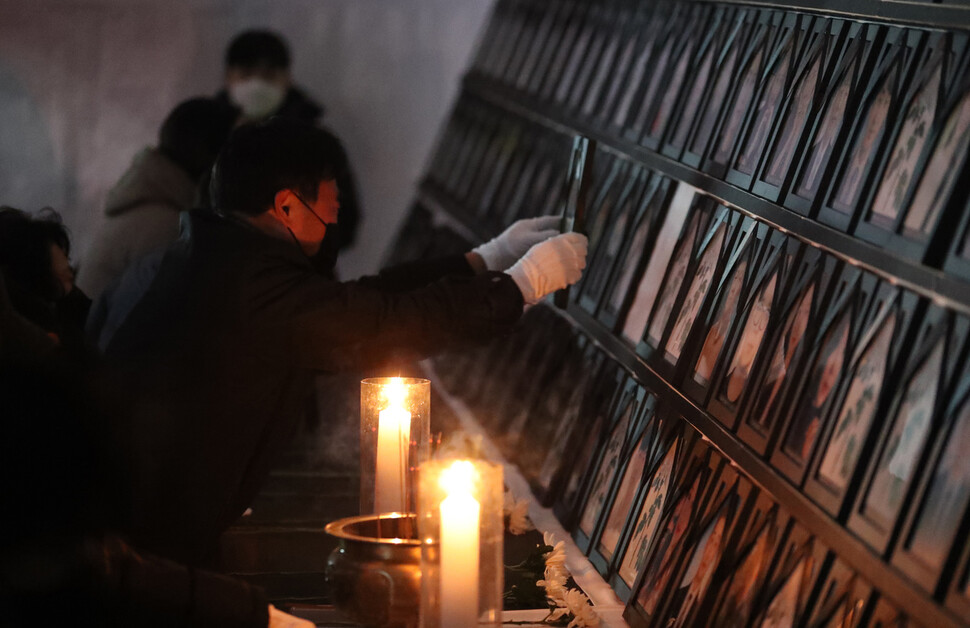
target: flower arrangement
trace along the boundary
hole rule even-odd
[[[520,564],[507,569],[507,573],[516,577],[517,582],[510,587],[506,594],[506,609],[520,604],[525,608],[549,608],[549,614],[538,622],[504,622],[508,624],[541,624],[571,628],[593,628],[599,626],[599,619],[585,594],[577,587],[565,566],[565,542],[556,542],[554,535],[547,532],[543,534],[543,545],[537,545],[536,551]],[[543,579],[535,580],[539,573],[543,575]]]
[[[527,499],[516,499],[514,495],[506,488],[503,499],[503,517],[505,522],[505,526],[509,533],[516,535],[521,535],[536,528],[528,517],[529,503]]]

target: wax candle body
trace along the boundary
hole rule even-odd
[[[440,504],[441,526],[440,559],[441,602],[441,628],[468,628],[478,624],[480,505],[470,494],[457,491],[444,499]]]
[[[406,512],[406,484],[411,414],[402,408],[391,406],[379,412],[377,457],[376,462],[375,507],[377,513],[390,512]]]

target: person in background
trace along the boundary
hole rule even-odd
[[[74,273],[69,260],[71,246],[68,233],[54,209],[45,208],[34,217],[19,209],[3,206],[0,210],[0,269],[6,296],[4,300],[14,312],[40,329],[50,338],[54,347],[67,356],[83,360],[91,356],[90,345],[85,341],[84,328],[92,301],[74,284]]]
[[[265,30],[248,30],[235,36],[226,50],[225,61],[224,88],[215,96],[219,100],[232,103],[241,109],[245,121],[261,121],[273,116],[287,117],[320,127],[325,108],[314,101],[300,88],[294,85],[291,72],[291,56],[286,43],[278,34]],[[353,244],[362,213],[359,205],[355,181],[346,152],[338,138],[328,129],[321,127],[335,142],[337,163],[336,179],[341,207],[339,224],[332,226],[332,234],[318,254],[321,267],[332,267],[337,254],[337,249],[344,249]]]
[[[141,548],[196,565],[210,557],[220,536],[252,502],[273,463],[292,436],[315,374],[387,366],[389,360],[410,361],[450,348],[487,341],[512,329],[526,305],[579,280],[586,261],[587,241],[580,233],[557,235],[558,216],[517,222],[499,237],[463,255],[396,267],[353,282],[334,282],[310,263],[338,218],[337,147],[332,137],[316,128],[284,117],[235,129],[214,166],[212,183],[213,211],[188,211],[181,237],[157,259],[146,259],[124,275],[118,286],[133,296],[115,298],[115,311],[91,316],[92,321],[119,321],[106,328],[88,327],[101,346],[114,383],[109,387],[126,396],[134,479],[130,532]]]
[[[239,117],[238,110],[223,102],[208,98],[193,98],[178,105],[165,119],[160,129],[157,147],[146,147],[138,153],[118,183],[109,191],[105,208],[106,219],[87,252],[78,280],[82,288],[95,301],[105,289],[116,281],[133,261],[174,241],[178,236],[179,212],[191,208],[197,201],[200,183],[206,176]]]

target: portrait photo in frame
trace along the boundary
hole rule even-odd
[[[833,60],[834,68],[820,77],[822,84],[817,93],[817,99],[810,111],[810,119],[805,122],[804,147],[794,155],[788,172],[791,182],[783,196],[778,197],[784,206],[802,215],[815,215],[823,200],[823,193],[835,171],[840,152],[835,149],[844,144],[852,126],[852,118],[844,113],[856,106],[865,92],[868,79],[883,53],[881,45],[886,28],[880,25],[854,23],[847,28],[846,41]]]
[[[812,602],[812,608],[808,614],[806,626],[837,626],[841,628],[852,628],[861,625],[866,605],[872,594],[872,586],[840,559],[832,557],[830,565],[816,585],[816,593]]]
[[[630,43],[635,41],[635,34],[630,28],[635,22],[635,15],[639,10],[637,6],[631,3],[620,3],[613,7],[611,18],[609,22],[599,35],[602,40],[599,57],[586,86],[585,93],[581,94],[578,102],[574,103],[573,110],[579,115],[585,118],[590,118],[597,112],[601,110],[610,90],[610,78],[623,71],[630,58],[621,56],[623,52],[631,49]]]
[[[892,400],[866,475],[847,526],[878,552],[885,552],[906,507],[911,490],[919,481],[920,464],[929,449],[931,435],[937,433],[946,399],[950,397],[952,374],[964,352],[966,321],[957,319],[954,313],[934,305],[921,304],[926,313],[917,312],[919,328],[912,348],[905,353],[907,357],[899,387]]]
[[[780,425],[779,438],[775,442],[770,460],[772,465],[798,486],[802,484],[826,421],[838,402],[839,392],[852,359],[855,344],[865,329],[872,302],[880,284],[875,276],[863,273],[855,267],[845,267],[835,285],[840,293],[832,295],[820,325],[815,331],[817,335],[810,345],[797,382],[792,384],[792,393],[786,401],[786,408],[783,412],[784,422]]]
[[[587,20],[592,31],[586,53],[578,72],[573,85],[566,97],[564,105],[566,111],[577,113],[581,110],[584,100],[590,97],[595,97],[599,92],[593,90],[597,82],[597,72],[608,73],[609,66],[603,69],[604,57],[609,62],[609,45],[615,30],[615,21],[619,17],[618,4],[599,4],[593,6]],[[599,89],[603,88],[600,82]]]
[[[817,503],[834,516],[838,516],[849,507],[861,476],[860,461],[867,460],[873,445],[875,420],[885,413],[892,386],[888,384],[899,380],[901,366],[899,356],[903,350],[908,350],[910,325],[919,312],[920,302],[918,295],[886,286],[880,290],[873,305],[872,317],[854,349],[852,360],[844,371],[846,382],[839,393],[841,397],[822,426],[817,440],[819,453],[812,465],[804,490]]]
[[[923,30],[890,28],[882,42],[881,55],[860,100],[850,133],[840,145],[841,151],[836,168],[816,217],[820,222],[850,233],[859,219],[870,188],[895,117],[905,96],[906,80],[915,63],[919,62],[925,36]]]
[[[970,449],[970,369],[967,365],[967,354],[965,349],[957,358],[957,369],[953,377],[952,393],[946,400],[943,417],[939,429],[931,438],[924,461],[920,466],[915,493],[903,508],[907,510],[902,531],[892,550],[891,563],[926,591],[931,592],[940,589],[949,570],[952,574],[954,560],[958,557],[959,535],[970,511],[970,471],[966,462]],[[961,316],[955,323],[959,334],[966,337],[968,322]]]
[[[761,628],[780,628],[798,625],[807,613],[806,606],[820,574],[824,567],[827,548],[815,539],[807,536],[806,531],[792,521],[786,538],[776,559],[779,566],[772,574],[762,594],[756,619],[751,625]]]
[[[648,47],[646,43],[653,40],[663,20],[664,12],[655,5],[646,5],[637,3],[628,17],[620,23],[617,39],[617,48],[615,60],[605,78],[606,82],[603,86],[597,99],[584,112],[584,117],[593,120],[600,128],[608,128],[614,111],[625,88],[629,87],[639,59]],[[620,12],[625,12],[627,8],[621,8]]]

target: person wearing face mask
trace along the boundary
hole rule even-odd
[[[308,96],[304,90],[293,84],[290,53],[286,43],[280,36],[270,31],[254,29],[243,32],[235,36],[226,50],[224,88],[216,95],[217,99],[234,104],[243,111],[243,121],[250,122],[264,120],[273,116],[290,118],[321,127],[335,142],[337,163],[336,179],[341,207],[339,224],[331,226],[330,233],[317,254],[315,264],[324,272],[332,273],[338,250],[346,249],[354,243],[361,216],[355,181],[346,152],[339,140],[331,131],[320,125],[325,108]]]
[[[179,213],[196,205],[200,183],[207,174],[240,115],[236,108],[210,98],[193,98],[179,104],[166,117],[159,131],[157,145],[141,149],[118,182],[108,193],[105,209],[105,219],[85,255],[77,282],[94,301],[136,260],[174,241],[178,235]]]
[[[558,216],[518,221],[498,237],[463,255],[395,267],[355,281],[338,282],[315,270],[311,261],[341,211],[333,139],[318,129],[289,119],[275,118],[263,123],[237,128],[214,166],[211,189],[214,210],[185,212],[180,239],[159,256],[127,271],[116,289],[130,293],[104,316],[92,313],[91,321],[115,321],[88,329],[103,349],[112,389],[123,394],[135,483],[129,532],[137,546],[190,564],[206,560],[217,544],[218,537],[244,512],[297,426],[314,376],[356,369],[385,370],[388,364],[410,361],[447,349],[486,341],[511,331],[526,306],[579,279],[585,264],[588,243],[582,234],[558,234]]]

